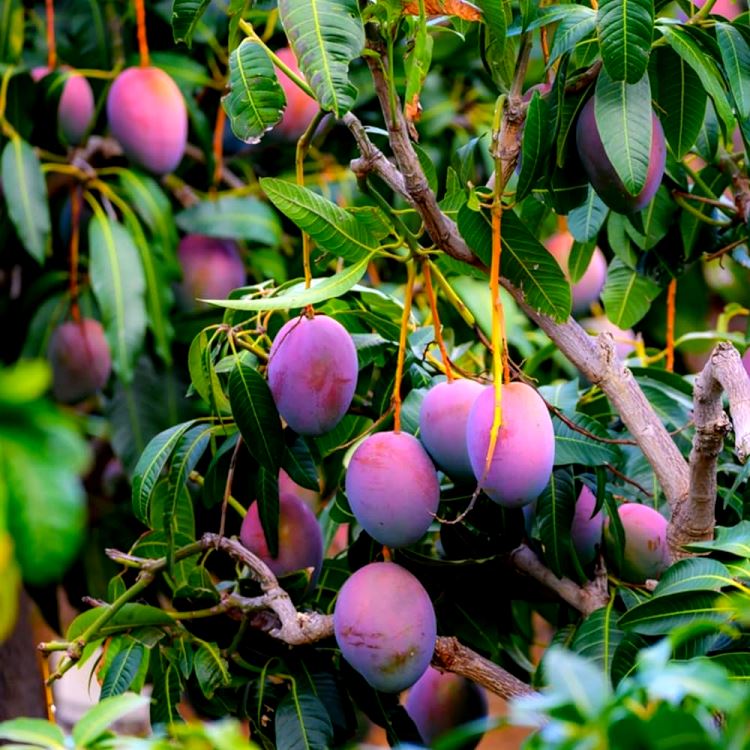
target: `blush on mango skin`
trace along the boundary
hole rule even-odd
[[[93,92],[87,79],[78,73],[71,73],[64,84],[58,105],[58,121],[60,130],[68,144],[78,144],[86,133],[91,123],[95,113],[95,104]],[[51,72],[47,66],[32,68],[31,75],[34,81],[38,81]]]
[[[119,74],[110,88],[107,100],[107,115],[111,132],[129,159],[142,168],[159,175],[174,171],[182,159],[187,143],[188,123],[187,110],[183,96],[174,80],[163,70],[153,67],[130,67]]]

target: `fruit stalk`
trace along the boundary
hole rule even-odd
[[[414,259],[407,262],[407,278],[404,299],[404,307],[402,315],[396,372],[394,380],[392,400],[394,411],[394,432],[399,433],[401,428],[401,408],[402,404],[401,393],[401,384],[403,373],[412,300],[414,283],[416,275],[416,268]]]
[[[145,68],[150,66],[150,57],[147,40],[145,5],[145,0],[134,0],[135,4],[137,27],[137,36],[140,62],[140,66]]]
[[[432,284],[430,267],[429,262],[424,261],[422,265],[423,277],[431,311],[436,340],[445,368],[447,380],[449,383],[453,382],[454,378],[442,334],[440,319],[438,313],[436,296]]]
[[[48,51],[47,54],[47,66],[50,70],[54,70],[57,64],[55,29],[54,0],[45,0],[46,22],[46,38]]]

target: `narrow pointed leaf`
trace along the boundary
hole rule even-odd
[[[726,600],[725,596],[709,592],[686,591],[652,598],[634,607],[619,618],[618,625],[623,629],[645,635],[666,635],[676,627],[699,621],[720,622],[728,620],[732,613],[727,609],[718,609],[720,600]]]
[[[601,295],[607,316],[611,322],[623,329],[627,329],[642,319],[649,309],[651,301],[660,293],[660,287],[652,281],[629,268],[619,259],[615,259],[610,265],[606,283]]]
[[[333,739],[333,729],[329,715],[321,701],[311,693],[292,690],[278,705],[275,720],[275,730],[276,746],[288,750],[327,750]]]
[[[277,472],[269,471],[261,465],[256,478],[255,494],[257,499],[260,522],[271,557],[277,557],[279,550],[280,497]]]
[[[717,40],[723,64],[738,115],[743,120],[750,117],[750,47],[740,31],[730,24],[719,22],[715,26]]]
[[[145,652],[145,646],[129,636],[125,636],[123,645],[114,658],[106,674],[101,690],[101,698],[106,698],[115,695],[119,695],[127,691],[133,683],[139,671]]]
[[[112,724],[127,715],[149,703],[149,698],[131,693],[105,698],[91,708],[77,721],[72,731],[72,737],[77,747],[85,747],[91,744],[109,729]]]
[[[259,44],[246,38],[230,55],[229,93],[222,98],[222,103],[229,117],[233,133],[241,140],[250,144],[258,143],[264,134],[281,120],[286,101],[283,89],[277,79],[274,67],[269,57]]]
[[[4,194],[10,218],[25,249],[40,265],[44,262],[50,231],[50,218],[46,186],[39,159],[31,146],[21,138],[14,136],[5,144],[0,161],[0,183],[6,186]]]
[[[537,90],[533,95],[528,107],[523,133],[521,157],[521,167],[516,190],[516,201],[520,201],[530,193],[537,179],[541,175],[546,162],[550,147],[548,128],[548,106]]]
[[[553,42],[549,57],[549,65],[567,52],[572,52],[576,45],[596,30],[597,14],[593,9],[578,5],[571,5],[559,6],[565,14],[556,28]]]
[[[575,430],[556,417],[552,419],[555,435],[555,466],[579,463],[591,466],[601,465],[607,463],[616,463],[619,457],[619,448],[615,445],[598,441],[594,438]],[[595,420],[583,414],[575,413],[565,415],[584,431],[605,438],[609,437],[606,430]]]
[[[131,234],[123,225],[107,217],[99,206],[89,225],[90,271],[93,291],[102,312],[103,324],[112,355],[113,368],[123,382],[132,383],[135,362],[143,346],[147,319],[145,299],[146,285],[138,250]]]
[[[689,591],[718,591],[725,587],[735,585],[734,579],[725,565],[713,559],[702,557],[693,557],[678,561],[664,573],[653,593],[654,597],[669,595]]]
[[[632,84],[637,83],[644,75],[647,67],[653,33],[654,15],[654,0],[602,0],[598,6],[597,25],[600,48],[605,70],[614,81],[622,81]]]
[[[608,605],[593,612],[580,625],[571,644],[571,649],[577,653],[598,664],[606,674],[610,674],[615,653],[624,636],[624,632],[617,626],[618,616],[613,607],[615,600],[612,596]]]
[[[230,676],[226,660],[221,655],[217,644],[200,641],[198,648],[195,652],[193,663],[195,674],[202,692],[207,699],[211,699],[216,689],[229,684]]]
[[[278,5],[280,20],[299,64],[300,68],[322,108],[333,113],[338,120],[351,109],[357,94],[356,87],[350,82],[348,72],[349,64],[362,54],[365,41],[364,29],[356,0],[309,0],[302,2],[295,0],[279,0]]]
[[[175,42],[182,42],[186,43],[188,47],[192,47],[192,38],[196,28],[203,14],[210,3],[210,0],[173,0],[171,21],[174,39]]]
[[[237,362],[229,377],[229,398],[233,414],[238,427],[248,449],[257,462],[274,474],[278,473],[285,449],[280,419],[268,384],[259,372],[243,362]]]
[[[0,723],[0,739],[11,742],[35,745],[53,750],[60,750],[64,747],[65,739],[62,729],[56,725],[44,719],[20,717],[5,721]]]
[[[575,507],[575,498],[573,477],[569,470],[560,470],[553,473],[547,486],[537,501],[536,517],[538,521],[540,537],[544,550],[544,559],[553,572],[559,577],[568,571],[571,554],[571,538],[570,533]]]
[[[587,242],[596,238],[603,225],[609,211],[607,207],[591,186],[589,186],[587,199],[581,206],[570,211],[568,215],[568,228],[577,242]]]

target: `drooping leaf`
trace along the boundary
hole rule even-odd
[[[0,63],[16,63],[20,58],[24,43],[24,8],[22,0],[0,0],[0,18],[4,19],[0,25]]]
[[[184,42],[190,48],[192,45],[192,38],[196,28],[211,0],[173,0],[171,21],[174,39],[175,43]]]
[[[313,279],[309,288],[305,288],[304,282],[299,282],[283,287],[273,296],[267,295],[252,299],[212,300],[206,300],[217,306],[231,309],[247,311],[258,310],[292,310],[315,304],[343,295],[355,286],[363,277],[371,260],[372,256],[368,254],[356,263],[331,276]]]
[[[106,697],[89,709],[76,723],[72,731],[72,737],[77,747],[86,747],[90,745],[109,729],[112,724],[125,716],[149,703],[149,696],[142,696],[131,693]]]
[[[170,659],[171,653],[166,653],[160,650],[157,658],[152,659],[152,673],[153,685],[150,718],[152,726],[156,727],[161,724],[168,725],[182,720],[178,711],[178,705],[181,699],[183,682],[181,675],[178,661]]]
[[[6,144],[0,158],[0,179],[5,188],[4,195],[10,218],[25,249],[41,265],[44,261],[50,234],[50,217],[46,186],[39,159],[30,144],[17,136],[13,136]],[[6,2],[0,8],[7,11],[10,5]]]
[[[609,443],[598,441],[585,433],[604,438],[609,438],[606,430],[595,420],[581,413],[566,414],[567,418],[579,427],[580,431],[575,430],[558,418],[553,418],[553,425],[555,433],[555,466],[578,463],[590,466],[601,465],[607,463],[616,463],[619,455],[618,447]]]
[[[38,746],[52,750],[62,750],[65,746],[65,737],[61,728],[47,720],[36,718],[19,717],[9,720],[0,723],[0,739],[10,742]]]
[[[278,482],[278,474],[268,470],[261,465],[256,478],[255,496],[256,495],[260,520],[269,553],[273,557],[277,557],[279,550],[280,496]]]
[[[609,209],[590,185],[587,200],[580,206],[570,211],[568,215],[568,227],[575,240],[582,243],[588,242],[596,238],[606,219]]]
[[[246,38],[230,55],[229,93],[222,98],[222,103],[229,117],[232,130],[236,137],[248,144],[258,143],[264,134],[281,120],[286,101],[283,89],[278,82],[272,62],[261,46],[256,42]]]
[[[123,644],[115,656],[105,675],[101,690],[101,697],[106,698],[110,696],[119,695],[129,690],[139,671],[146,649],[141,643],[129,636],[123,636]]]
[[[614,80],[608,75],[606,70],[602,70],[596,83],[594,109],[597,128],[606,154],[628,193],[634,196],[639,194],[645,185],[651,159],[652,127],[652,111],[649,78],[645,76],[635,83]]]
[[[199,640],[199,645],[195,652],[193,662],[195,674],[202,692],[207,699],[211,699],[216,689],[229,684],[230,678],[227,662],[221,655],[217,644]]]
[[[350,62],[361,55],[365,41],[364,29],[356,0],[310,0],[302,4],[295,0],[279,0],[278,7],[281,23],[299,64],[300,68],[322,108],[333,113],[338,120],[352,108],[357,92],[356,87],[349,80],[348,70]]]
[[[211,407],[213,412],[217,414],[228,412],[229,406],[229,401],[222,388],[213,360],[211,342],[207,332],[204,328],[194,339],[190,347],[188,355],[188,366],[193,386],[198,393]]]
[[[333,730],[330,718],[323,704],[313,693],[293,690],[278,704],[275,720],[275,738],[277,747],[292,750],[327,750],[333,739]]]
[[[257,370],[242,362],[238,362],[230,373],[228,389],[232,412],[248,449],[258,463],[273,474],[278,474],[285,448],[280,420],[271,391],[265,379]]]
[[[734,585],[734,581],[727,567],[718,561],[703,557],[695,557],[680,560],[665,571],[653,593],[654,597],[669,595],[689,591],[718,591],[725,587]]]
[[[651,301],[660,293],[660,287],[652,281],[629,268],[620,259],[614,259],[610,265],[606,283],[601,295],[608,319],[622,329],[626,329],[638,322],[649,310]]]
[[[277,178],[264,178],[259,181],[262,188],[273,204],[284,214],[308,234],[319,247],[333,254],[351,261],[358,261],[374,252],[378,248],[380,238],[373,232],[370,226],[331,201],[315,193],[308,188]]]
[[[750,46],[740,31],[731,24],[719,22],[715,25],[716,36],[724,68],[737,112],[739,119],[746,120],[750,115]]]
[[[741,557],[750,557],[750,521],[744,520],[737,525],[730,527],[716,527],[714,540],[702,542],[695,542],[685,546],[687,550],[695,552],[723,552]]]
[[[124,630],[130,630],[134,628],[152,626],[161,626],[173,624],[174,620],[167,612],[156,607],[135,603],[126,603],[98,631],[98,635],[105,636]],[[70,624],[66,632],[66,639],[72,640],[82,635],[110,606],[106,605],[88,610],[77,616]]]
[[[145,297],[145,280],[138,250],[131,234],[123,225],[110,219],[98,205],[89,225],[90,271],[92,288],[102,313],[104,330],[111,349],[113,369],[124,383],[132,383],[135,363],[143,345],[147,320]]]
[[[550,64],[566,53],[571,52],[579,42],[594,32],[596,28],[597,14],[593,9],[584,6],[572,5],[566,6],[557,6],[564,10],[564,15],[556,28],[552,46],[550,52],[549,60]]]
[[[523,134],[521,157],[521,167],[516,190],[516,200],[521,201],[532,189],[537,179],[541,175],[548,156],[550,143],[548,129],[548,106],[537,90],[533,95],[528,106]]]
[[[728,611],[718,608],[717,604],[720,598],[725,599],[727,597],[710,592],[684,591],[652,598],[634,607],[620,617],[618,624],[621,628],[644,635],[665,635],[676,627],[700,621],[721,622],[728,620],[732,614]]]
[[[571,644],[572,650],[599,665],[606,675],[610,674],[616,649],[622,641],[624,633],[617,625],[617,614],[614,610],[614,596],[607,605],[590,614],[580,625]]]
[[[597,25],[600,48],[605,69],[612,80],[635,84],[642,78],[647,68],[653,33],[654,15],[654,0],[602,0],[598,6]]]
[[[573,477],[569,470],[558,470],[553,473],[547,486],[537,500],[536,517],[538,522],[540,537],[544,550],[544,558],[547,564],[557,576],[561,577],[568,570],[571,552],[571,538],[570,533],[576,502]]]

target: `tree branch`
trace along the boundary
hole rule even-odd
[[[715,524],[715,504],[717,493],[717,459],[723,447],[724,437],[733,427],[722,408],[722,393],[727,392],[735,436],[735,453],[743,464],[750,454],[750,381],[737,351],[729,342],[721,342],[715,348],[694,385],[694,420],[696,427],[690,459],[690,492],[685,502],[674,507],[668,531],[668,539],[673,558],[685,557],[683,545],[712,538]]]

